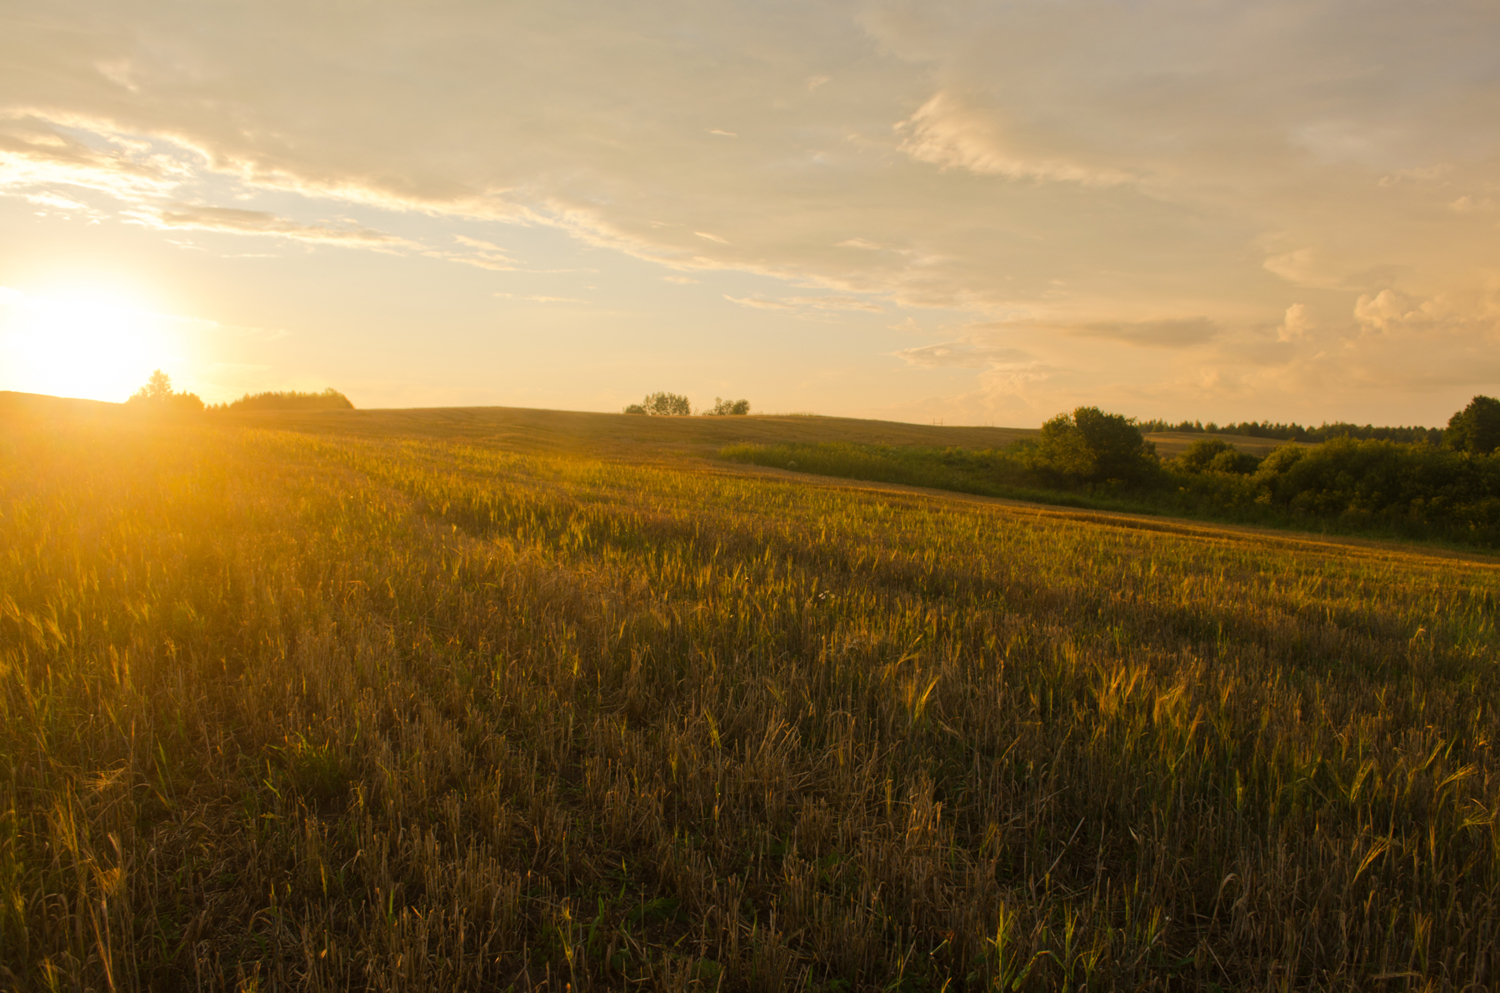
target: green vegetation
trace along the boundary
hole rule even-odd
[[[356,411],[269,418],[299,431],[257,429],[254,416],[155,422],[126,417],[8,419],[0,433],[0,985],[7,989],[618,990],[1486,989],[1500,969],[1500,767],[1494,750],[1500,570],[1492,560],[1252,532],[773,476],[677,448],[739,431],[773,445],[820,430],[858,437],[923,438],[912,428],[752,418],[655,419],[601,415]]]
[[[352,402],[343,394],[331,387],[320,392],[276,391],[253,394],[247,393],[238,400],[225,404],[212,405],[209,409],[218,412],[238,412],[295,410],[300,411],[323,410],[343,410],[354,409]]]
[[[1483,452],[1490,440],[1487,402],[1500,412],[1500,403],[1481,397],[1454,418],[1449,447],[1339,437],[1315,446],[1286,445],[1259,459],[1219,439],[1200,439],[1174,458],[1161,461],[1126,418],[1085,407],[1047,422],[1038,439],[1022,439],[1002,450],[969,451],[923,447],[799,444],[785,445],[743,444],[726,446],[719,454],[729,460],[815,473],[1057,503],[1335,532],[1384,534],[1482,547],[1500,547],[1500,454]],[[1500,418],[1496,418],[1494,443],[1500,443]]]

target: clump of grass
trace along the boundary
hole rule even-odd
[[[1500,775],[1494,752],[1497,569],[1483,562],[1115,519],[651,464],[517,453],[495,445],[290,434],[208,424],[31,424],[0,438],[0,985],[20,989],[999,989],[1484,988],[1495,983],[1500,906]]]

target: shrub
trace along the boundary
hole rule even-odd
[[[646,415],[648,410],[641,404],[629,404],[624,409],[622,413],[634,415]]]

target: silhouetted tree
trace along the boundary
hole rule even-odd
[[[1500,400],[1482,395],[1474,397],[1466,407],[1453,415],[1444,434],[1444,442],[1447,447],[1476,454],[1486,455],[1495,451],[1500,445]]]
[[[200,413],[204,410],[204,404],[198,396],[189,392],[174,392],[169,376],[157,368],[144,386],[128,399],[127,407],[140,412],[185,414]]]

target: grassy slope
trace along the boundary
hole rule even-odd
[[[1023,987],[1350,988],[1493,985],[1500,914],[1500,773],[1493,752],[1500,569],[1482,557],[1444,559],[1376,542],[1350,545],[733,471],[668,458],[724,443],[693,422],[627,422],[650,434],[631,447],[603,420],[536,440],[519,413],[371,413],[350,438],[314,414],[293,433],[218,422],[189,426],[9,419],[0,435],[0,962],[0,986],[371,988],[771,989],[1006,988],[1030,965]],[[445,441],[444,418],[473,433]],[[598,445],[610,459],[566,454]]]

